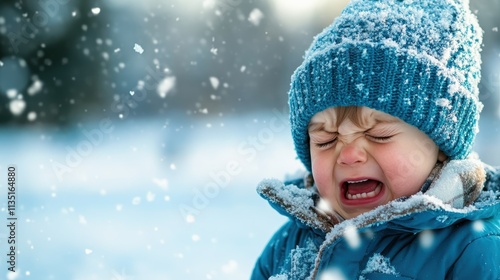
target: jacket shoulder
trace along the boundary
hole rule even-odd
[[[498,231],[496,234],[488,235],[477,238],[471,241],[464,249],[452,268],[449,273],[449,279],[500,279],[500,235]]]
[[[449,241],[454,247],[459,248],[455,261],[448,272],[447,279],[500,279],[500,218],[498,216],[487,219],[471,220],[462,222],[457,226],[450,229],[452,233],[456,238],[450,236]]]

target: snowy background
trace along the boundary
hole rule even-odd
[[[336,17],[347,1],[295,0],[252,1],[233,0],[100,1],[53,0],[49,1],[1,1],[0,9],[0,175],[2,223],[6,223],[6,168],[13,163],[18,171],[17,188],[17,274],[7,274],[6,261],[7,246],[5,226],[0,230],[0,277],[11,279],[247,279],[259,254],[273,233],[286,220],[271,209],[255,192],[256,183],[267,177],[283,177],[302,168],[295,157],[289,132],[286,99],[290,76],[314,36]],[[476,149],[485,162],[500,166],[499,98],[500,94],[500,23],[495,14],[500,8],[500,0],[471,2],[484,30],[483,71],[481,98],[485,104]]]

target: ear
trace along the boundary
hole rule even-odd
[[[443,162],[447,160],[448,158],[448,157],[444,152],[440,151],[439,150],[438,156],[438,160],[439,162]]]

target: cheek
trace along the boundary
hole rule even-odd
[[[397,195],[395,196],[409,195],[417,192],[425,181],[433,167],[435,163],[432,162],[432,155],[423,154],[416,150],[405,151],[403,148],[400,152],[390,152],[386,153],[383,160],[379,162],[383,170],[386,177],[392,186],[392,191]]]
[[[328,196],[332,189],[333,181],[333,158],[330,156],[322,155],[320,156],[316,155],[311,158],[312,167],[312,171],[315,183],[319,191],[322,196]]]

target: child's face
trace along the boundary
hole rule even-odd
[[[358,110],[358,126],[348,117],[337,124],[337,109],[331,108],[325,110],[314,115],[309,125],[310,147],[313,177],[321,196],[329,202],[334,210],[345,218],[352,218],[395,199],[417,193],[437,162],[439,150],[435,143],[425,134],[415,127],[397,118],[379,111],[362,106]]]

